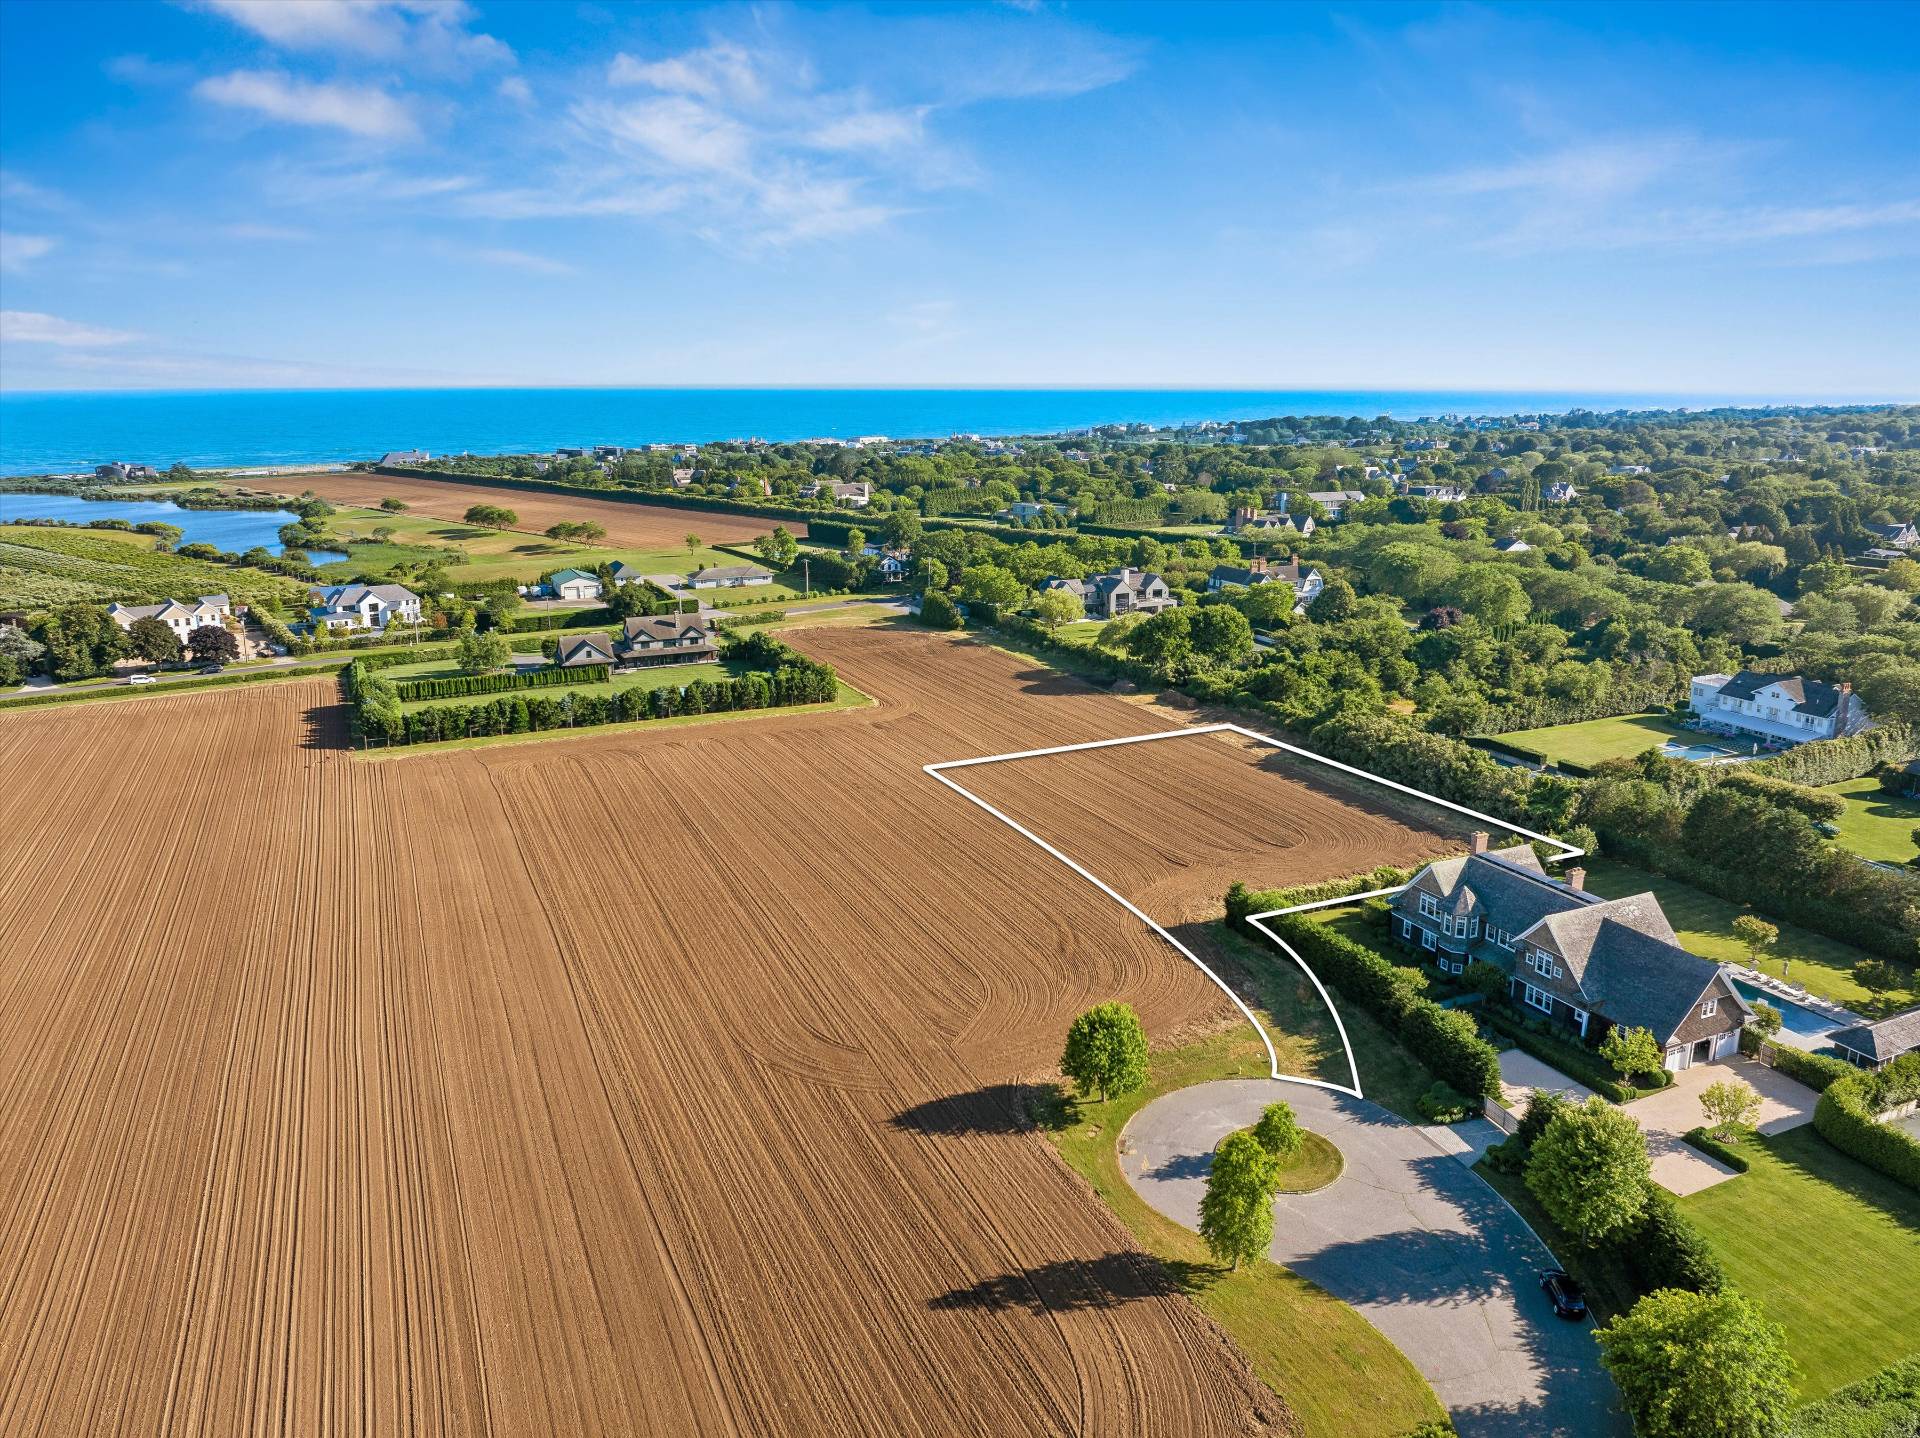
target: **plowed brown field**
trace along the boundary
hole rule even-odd
[[[735,543],[767,534],[780,522],[799,539],[807,536],[805,524],[739,514],[557,495],[495,487],[357,473],[320,473],[275,477],[271,485],[291,493],[308,489],[335,503],[374,508],[388,495],[403,500],[412,512],[458,521],[474,503],[508,507],[520,517],[517,528],[538,533],[561,521],[595,521],[604,526],[610,545],[640,549],[678,549],[691,531],[708,543]]]
[[[865,710],[361,761],[343,752],[330,680],[0,716],[0,1434],[1229,1434],[1290,1424],[1216,1327],[1159,1279],[1115,1220],[1015,1117],[1009,1082],[1049,1065],[1071,1014],[1091,1000],[1129,998],[1158,1035],[1220,1015],[1225,1000],[1114,904],[918,770],[926,761],[1161,728],[1162,718],[984,649],[925,634],[823,630],[795,637],[881,701]]]
[[[1411,801],[1228,732],[948,770],[951,777],[1073,856],[1163,924],[1181,924],[1219,915],[1226,887],[1237,878],[1256,888],[1315,883],[1389,864],[1406,868],[1464,847],[1463,836],[1474,825],[1437,806]]]

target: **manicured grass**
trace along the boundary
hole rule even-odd
[[[750,666],[741,663],[721,662],[662,666],[638,670],[630,674],[616,674],[607,681],[444,698],[403,702],[402,712],[414,712],[439,707],[455,707],[486,703],[501,698],[542,696],[556,699],[566,694],[606,696],[630,690],[651,690],[666,687],[680,687],[702,679],[712,682],[734,678],[750,671]],[[432,671],[436,674],[458,674],[457,666],[441,665],[405,667]],[[427,677],[424,673],[402,676],[412,678]]]
[[[1732,1281],[1786,1327],[1789,1350],[1805,1370],[1801,1397],[1814,1400],[1916,1350],[1920,1287],[1920,1196],[1840,1153],[1809,1126],[1741,1144],[1750,1172],[1679,1201],[1682,1209],[1697,1223],[1725,1263]]]
[[[494,735],[364,750],[359,757],[375,761],[429,755],[443,751],[545,742],[560,742],[597,735],[719,723],[747,722],[768,717],[830,712],[872,705],[875,700],[841,680],[834,702],[753,710],[740,710],[514,734]]]
[[[1838,843],[1865,858],[1898,864],[1910,863],[1917,853],[1912,833],[1920,824],[1920,802],[1883,793],[1876,778],[1866,777],[1824,787],[1824,791],[1847,799],[1848,810],[1836,823],[1840,831]]]
[[[1753,967],[1745,946],[1733,935],[1732,921],[1746,909],[1677,881],[1609,859],[1586,859],[1589,889],[1610,899],[1651,890],[1659,900],[1682,945],[1703,958]],[[1869,1015],[1892,1011],[1912,1001],[1898,994],[1878,999],[1852,978],[1851,967],[1869,956],[1860,950],[1798,926],[1769,919],[1779,927],[1780,940],[1759,968],[1777,977],[1784,975],[1812,993]],[[1909,966],[1908,990],[1914,987]]]
[[[1079,1173],[1149,1252],[1161,1259],[1174,1283],[1232,1336],[1260,1377],[1292,1406],[1309,1438],[1388,1438],[1444,1415],[1430,1388],[1402,1353],[1353,1309],[1289,1270],[1264,1260],[1235,1271],[1216,1265],[1197,1235],[1156,1212],[1132,1189],[1120,1171],[1115,1143],[1128,1120],[1155,1097],[1197,1083],[1228,1077],[1265,1076],[1266,1053],[1247,1025],[1239,1025],[1205,1039],[1153,1055],[1150,1085],[1143,1092],[1106,1103],[1076,1103],[1054,1090],[1036,1106],[1036,1117],[1067,1163]],[[1276,1044],[1295,1062],[1307,1063],[1309,1050],[1287,1035],[1276,1035]]]
[[[1590,765],[1606,759],[1631,756],[1674,739],[1684,743],[1712,742],[1707,736],[1694,734],[1660,715],[1629,715],[1495,735],[1499,741],[1546,755],[1551,760]]]
[[[1337,1146],[1320,1134],[1302,1129],[1300,1147],[1290,1157],[1280,1160],[1276,1166],[1276,1187],[1278,1192],[1286,1194],[1309,1194],[1326,1187],[1338,1179],[1344,1167],[1344,1160]]]

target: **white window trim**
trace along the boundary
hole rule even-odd
[[[1429,950],[1434,950],[1437,946],[1437,941],[1435,935],[1429,930],[1422,929],[1421,933],[1423,947]]]
[[[1523,984],[1525,1003],[1544,1012],[1552,1013],[1553,996],[1547,991],[1536,988],[1529,984]]]
[[[1717,1012],[1718,998],[1707,998],[1701,1006],[1701,1017],[1713,1017]]]

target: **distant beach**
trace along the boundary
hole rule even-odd
[[[539,389],[18,392],[0,394],[0,475],[85,471],[111,459],[223,469],[364,459],[399,449],[488,454],[545,451],[564,445],[694,442],[755,438],[776,442],[880,435],[901,438],[1052,433],[1110,423],[1170,425],[1308,415],[1415,418],[1445,414],[1561,413],[1571,409],[1703,408],[1729,404],[1806,403],[1789,397],[1492,391],[1001,389]]]

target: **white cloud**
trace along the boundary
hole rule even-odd
[[[36,261],[43,258],[57,247],[59,240],[50,236],[0,231],[0,272],[23,273]]]
[[[493,265],[524,270],[533,273],[555,275],[574,273],[573,267],[563,262],[544,256],[512,248],[484,248],[450,251],[455,256]]]
[[[497,86],[497,93],[504,99],[517,105],[528,106],[534,102],[534,95],[531,87],[524,77],[516,74],[504,77]]]
[[[152,87],[177,87],[190,82],[193,77],[191,68],[182,64],[155,61],[147,55],[134,53],[117,56],[106,62],[105,69],[109,76],[124,83]]]
[[[202,80],[193,93],[211,102],[253,111],[286,123],[338,129],[369,139],[402,140],[416,137],[419,129],[405,101],[374,87],[300,80],[278,71],[238,70]]]
[[[62,212],[73,209],[73,202],[63,194],[40,185],[15,172],[0,170],[0,198],[52,212]]]
[[[622,104],[587,102],[575,107],[573,114],[580,122],[626,148],[636,149],[669,170],[689,170],[736,174],[746,169],[752,145],[748,128],[728,115],[685,96],[666,96]]]
[[[219,226],[218,233],[224,237],[238,241],[271,243],[282,242],[302,243],[311,241],[317,237],[310,231],[294,227],[252,222],[240,222]]]
[[[706,47],[677,56],[646,62],[625,53],[616,54],[608,69],[608,83],[623,86],[641,86],[713,100],[757,101],[765,96],[768,84],[762,77],[760,62],[742,46],[726,41],[718,41]]]
[[[514,63],[513,51],[497,38],[467,29],[476,12],[463,0],[196,0],[196,7],[235,22],[272,46],[288,50],[344,53],[384,60],[408,59],[438,65],[457,63],[468,66]]]
[[[0,310],[0,341],[84,348],[127,344],[139,338],[135,333],[79,323],[42,313],[28,311]]]
[[[920,106],[890,110],[861,110],[827,120],[806,134],[805,141],[809,146],[827,151],[894,150],[919,144],[925,138],[925,123],[932,106]]]

